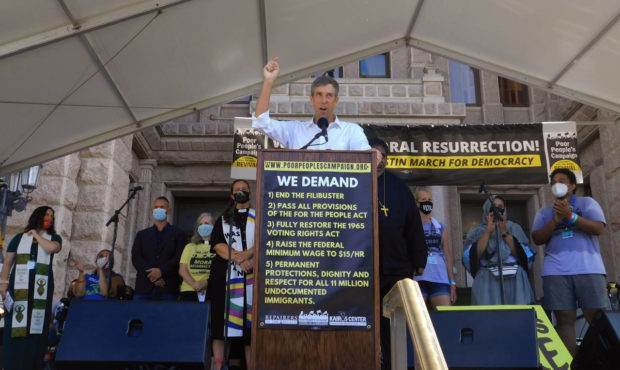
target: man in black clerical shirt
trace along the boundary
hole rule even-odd
[[[380,261],[380,301],[381,312],[383,298],[398,281],[404,278],[413,278],[414,274],[422,275],[426,266],[427,254],[427,248],[422,224],[417,206],[410,190],[403,180],[396,175],[386,170],[388,148],[385,142],[376,138],[370,138],[369,143],[372,148],[378,150],[381,156],[377,171],[377,196],[379,204],[379,239]],[[382,369],[391,369],[390,346],[390,320],[383,317],[382,312],[380,325],[382,356]]]
[[[161,196],[154,201],[153,211],[154,225],[138,232],[134,241],[132,252],[132,262],[137,271],[134,300],[175,300],[178,294],[180,282],[178,273],[180,257],[187,240],[183,231],[167,222],[167,216],[171,211],[168,198]]]

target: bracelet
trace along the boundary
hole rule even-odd
[[[569,223],[575,224],[579,217],[577,213],[572,212],[572,213],[571,217],[569,221],[571,222]]]
[[[0,279],[0,284],[4,283],[8,284],[9,282],[9,280]]]
[[[451,285],[450,287],[452,290],[456,290],[457,289],[456,285]]]
[[[449,283],[451,286],[456,286],[456,284],[455,280],[450,280]]]

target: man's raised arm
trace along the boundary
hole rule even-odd
[[[271,92],[277,78],[279,74],[280,70],[278,62],[278,57],[276,57],[267,63],[263,69],[263,78],[264,76],[263,84],[257,103],[255,112],[255,116],[257,117],[269,110]]]

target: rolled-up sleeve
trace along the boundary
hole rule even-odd
[[[257,130],[265,134],[271,138],[281,143],[284,147],[288,148],[290,147],[289,136],[289,129],[288,125],[284,122],[277,121],[270,118],[269,111],[266,111],[257,117],[252,113],[252,127]]]

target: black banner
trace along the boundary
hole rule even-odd
[[[362,125],[367,136],[380,138],[388,144],[389,152],[387,168],[399,171],[403,178],[420,185],[480,184],[484,182],[491,184],[541,184],[549,182],[549,173],[556,167],[567,167],[581,175],[577,156],[575,123],[529,123],[524,124],[416,126],[412,127],[396,126]]]
[[[441,184],[479,184],[494,179],[493,183],[511,184],[515,182],[533,184],[546,182],[546,159],[541,154],[543,146],[541,124],[528,124],[515,126],[493,125],[461,126],[456,127],[446,126],[417,126],[414,131],[407,127],[363,125],[367,137],[379,137],[388,143],[389,149],[387,168],[398,170],[402,177],[418,184],[436,185]]]
[[[261,221],[263,226],[261,231],[259,292],[264,295],[258,320],[259,328],[363,329],[368,330],[373,327],[373,283],[372,182],[371,163],[269,161],[264,161]]]
[[[361,125],[368,137],[377,137],[387,142],[389,149],[387,168],[396,171],[407,181],[419,185],[478,185],[484,182],[488,184],[549,184],[549,174],[556,168],[569,168],[576,174],[578,183],[582,183],[582,175],[577,152],[577,137],[575,122],[555,122],[548,123],[453,125],[421,125],[415,126]],[[235,152],[251,142],[268,142],[260,138],[260,134],[248,128],[244,133],[236,130],[235,139]],[[250,158],[255,153],[243,153],[247,155],[241,158],[235,153],[233,169],[243,166],[255,176],[254,166],[255,158]]]

